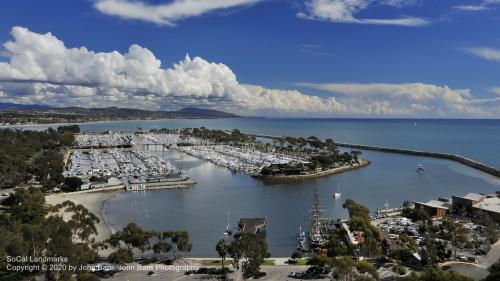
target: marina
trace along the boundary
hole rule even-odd
[[[250,148],[246,148],[233,147],[226,145],[214,145],[210,146],[183,146],[178,148],[178,150],[191,155],[214,163],[218,165],[229,169],[236,172],[242,172],[248,175],[259,175],[262,169],[273,164],[286,164],[291,162],[302,163],[309,163],[305,160],[301,160],[287,156],[268,153]]]
[[[235,142],[231,141],[219,142],[215,139],[195,137],[194,132],[200,129],[185,129],[179,130],[161,129],[169,133],[159,133],[155,131],[146,132],[142,130],[133,132],[88,132],[76,135],[76,148],[91,148],[92,159],[99,157],[100,161],[92,161],[92,170],[105,171],[106,175],[111,177],[111,173],[119,168],[125,174],[131,174],[135,179],[144,177],[143,173],[161,178],[160,174],[175,174],[175,168],[142,151],[151,146],[158,147],[162,150],[176,150],[211,162],[235,172],[240,172],[250,176],[258,177],[267,180],[299,180],[331,175],[363,167],[369,164],[369,161],[362,159],[352,152],[339,155],[339,151],[325,145],[318,139],[322,147],[314,147],[308,144],[292,149],[284,149],[283,144],[279,146],[260,141],[246,142]],[[132,151],[133,156],[121,154],[119,148],[127,147],[126,151]],[[83,176],[80,166],[76,166],[76,172],[70,167],[76,176]],[[101,163],[101,159],[116,159],[115,163]],[[79,160],[80,152],[72,155],[72,160]],[[209,132],[222,135],[231,133],[205,130]],[[96,149],[110,148],[102,153],[111,155],[102,155]],[[128,182],[133,182],[137,180],[129,178]],[[135,158],[139,160],[134,162]]]
[[[84,183],[80,188],[81,190],[94,189],[100,189],[104,190],[118,186],[123,186],[127,190],[134,191],[139,190],[182,187],[195,184],[187,177],[184,172],[176,168],[170,162],[147,150],[143,150],[136,148],[81,149],[71,151],[65,174],[69,177],[79,177]]]

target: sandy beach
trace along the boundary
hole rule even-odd
[[[102,241],[107,239],[110,235],[112,230],[105,222],[101,213],[104,203],[108,200],[116,196],[119,191],[113,192],[107,192],[85,193],[78,193],[74,194],[68,193],[64,193],[49,195],[45,197],[47,204],[54,205],[61,203],[68,200],[72,201],[76,204],[80,204],[84,206],[98,217],[100,221],[96,226],[98,233],[98,235],[94,237],[97,241]]]

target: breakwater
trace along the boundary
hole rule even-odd
[[[347,147],[357,149],[370,150],[383,152],[403,154],[444,159],[455,161],[470,167],[481,171],[496,177],[500,177],[500,169],[472,159],[460,155],[445,153],[424,151],[380,146],[374,146],[358,144],[354,144],[341,142],[336,142],[336,145],[342,147]],[[265,135],[259,134],[248,134],[255,137],[275,139],[280,138],[277,136]]]
[[[455,161],[465,165],[484,172],[497,177],[500,177],[500,169],[472,159],[460,155],[444,153],[405,149],[379,146],[371,146],[367,145],[355,144],[336,142],[337,146],[353,148],[359,149],[379,151],[384,152],[404,154],[411,155],[445,159]]]

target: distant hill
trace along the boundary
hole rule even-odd
[[[216,110],[191,107],[183,108],[176,111],[154,111],[139,109],[114,107],[94,108],[68,107],[63,108],[49,108],[43,109],[40,111],[64,114],[98,115],[101,116],[148,116],[180,118],[236,118],[240,116],[234,114]]]
[[[23,109],[47,109],[51,108],[50,106],[35,104],[25,104],[7,103],[0,103],[0,110],[4,110]]]
[[[175,111],[154,111],[138,109],[113,107],[97,108],[68,107],[58,108],[39,105],[23,105],[3,103],[0,106],[0,123],[18,124],[31,123],[65,123],[84,122],[114,120],[144,120],[167,119],[200,119],[223,118],[237,118],[242,116],[217,110],[192,107],[185,108]]]
[[[183,115],[187,117],[190,116],[203,117],[203,116],[215,118],[236,118],[241,116],[239,116],[234,114],[216,110],[210,109],[205,109],[193,107],[187,107],[173,112]]]

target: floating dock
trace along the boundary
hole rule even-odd
[[[246,233],[259,234],[265,235],[266,219],[264,218],[241,218],[238,223],[238,228],[236,232],[235,237],[236,238],[241,235]]]

